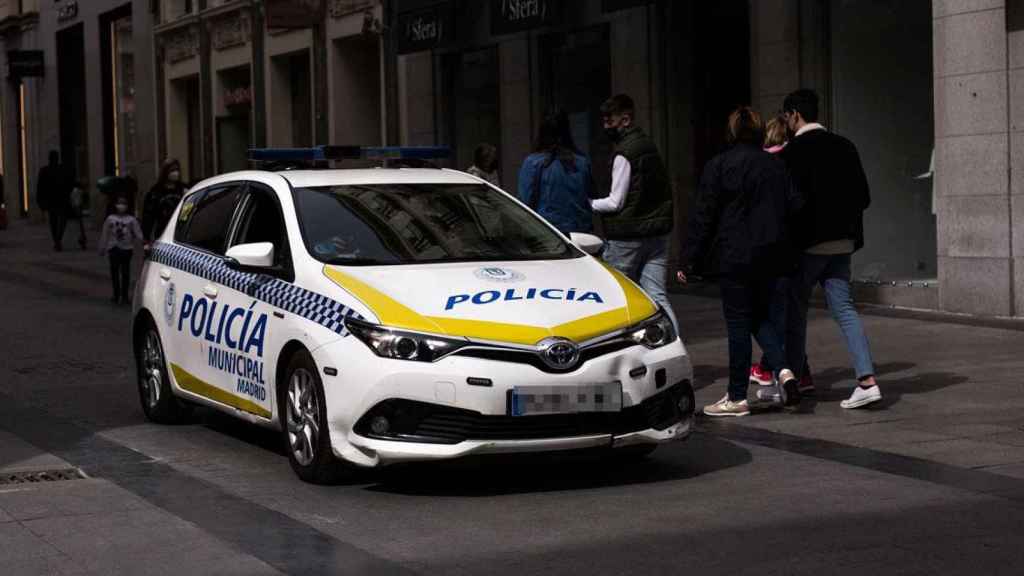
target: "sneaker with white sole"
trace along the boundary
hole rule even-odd
[[[704,408],[703,413],[708,416],[717,417],[737,417],[749,415],[750,411],[746,400],[736,402],[730,401],[727,395],[719,401]]]
[[[801,400],[801,393],[798,386],[798,380],[790,369],[784,369],[780,371],[778,379],[780,383],[779,388],[783,406],[792,407],[800,404]]]
[[[867,388],[858,385],[848,399],[841,402],[841,407],[845,409],[853,409],[862,407],[881,400],[882,396],[879,387],[877,385]]]

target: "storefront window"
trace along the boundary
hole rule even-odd
[[[216,128],[218,169],[220,173],[246,169],[248,165],[247,151],[252,145],[252,101],[253,97],[250,66],[247,65],[218,72],[222,112],[216,119]]]
[[[132,32],[132,20],[129,16],[111,21],[112,82],[113,102],[114,169],[116,174],[120,175],[133,169],[137,160],[137,145],[136,105],[135,50]]]

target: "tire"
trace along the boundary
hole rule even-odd
[[[311,355],[306,350],[300,350],[290,357],[285,373],[286,377],[278,393],[281,427],[284,443],[292,469],[301,480],[314,484],[335,484],[342,476],[345,467],[335,457],[332,450],[326,412],[326,407],[322,382]]]
[[[140,400],[144,414],[149,421],[161,424],[177,424],[183,422],[191,410],[173,395],[167,368],[167,364],[159,334],[152,322],[147,322],[138,342],[136,356],[137,376]]]

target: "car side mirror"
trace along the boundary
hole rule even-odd
[[[594,235],[590,234],[574,232],[570,234],[570,240],[580,249],[586,253],[591,255],[595,255],[599,254],[604,245],[604,241],[600,238]]]
[[[273,244],[269,242],[260,242],[258,243],[242,244],[231,247],[225,255],[230,266],[237,269],[271,269],[274,265],[275,250]]]

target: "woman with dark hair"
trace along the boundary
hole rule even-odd
[[[751,336],[755,335],[763,348],[770,368],[779,382],[784,405],[799,403],[797,381],[784,354],[785,299],[782,285],[795,262],[787,232],[789,216],[797,211],[799,201],[782,160],[762,150],[763,128],[760,115],[744,106],[730,114],[728,126],[729,149],[711,160],[704,170],[683,253],[687,268],[676,273],[680,282],[685,284],[694,268],[703,276],[719,276],[724,315],[727,325],[730,367],[728,393],[719,401],[703,408],[707,416],[743,416],[750,414],[747,399],[752,350]]]
[[[566,235],[575,232],[591,232],[593,225],[590,203],[593,187],[590,161],[577,150],[570,132],[568,116],[563,110],[554,110],[545,117],[540,126],[533,153],[526,158],[520,171],[518,183],[518,198]]]
[[[142,228],[146,244],[153,242],[162,233],[188,188],[182,183],[180,162],[175,159],[168,159],[163,164],[158,180],[144,198]]]
[[[488,182],[494,186],[500,188],[500,181],[497,170],[498,158],[497,149],[494,145],[487,143],[481,143],[476,149],[474,153],[474,164],[466,171],[469,173]]]

